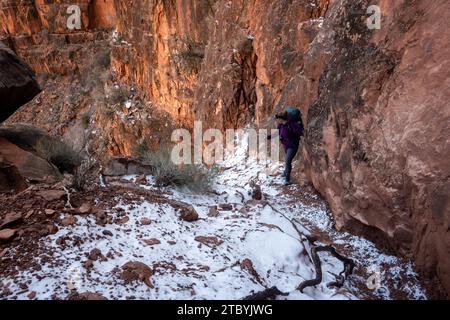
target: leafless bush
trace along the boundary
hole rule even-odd
[[[144,163],[151,166],[156,185],[162,187],[172,186],[179,187],[186,187],[189,189],[199,191],[208,189],[217,173],[216,168],[207,168],[201,165],[192,164],[176,165],[171,159],[171,149],[168,147],[164,147],[158,150],[154,151],[149,150],[144,147],[140,147],[138,151],[138,155]]]

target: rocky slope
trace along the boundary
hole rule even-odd
[[[40,97],[20,110],[11,120],[31,122],[76,141],[86,137],[92,141],[92,149],[101,154],[129,155],[137,143],[158,144],[170,135],[172,127],[191,124],[194,119],[204,120],[208,125],[222,128],[239,127],[251,122],[264,127],[272,125],[271,116],[289,103],[302,108],[308,128],[302,155],[302,175],[308,178],[327,200],[335,217],[337,226],[371,236],[402,253],[413,257],[421,270],[431,279],[438,279],[450,293],[449,170],[449,93],[450,53],[447,47],[450,10],[449,1],[403,0],[300,0],[284,1],[264,0],[208,1],[168,0],[123,1],[79,0],[82,13],[82,30],[71,31],[64,27],[67,5],[58,1],[10,1],[2,1],[0,9],[0,37],[39,73],[44,90]],[[368,30],[366,9],[371,4],[379,4],[383,14],[381,30]]]

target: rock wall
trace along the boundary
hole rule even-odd
[[[243,126],[249,122],[264,127],[273,126],[272,115],[288,105],[301,107],[308,128],[302,153],[302,172],[326,198],[336,219],[337,226],[374,237],[401,253],[414,257],[420,269],[430,278],[438,278],[450,293],[449,137],[450,53],[447,45],[450,16],[450,3],[445,0],[292,0],[286,1],[264,0],[163,0],[126,1],[122,0],[78,1],[83,13],[83,30],[67,31],[63,26],[68,1],[2,1],[0,12],[0,37],[38,72],[57,76],[47,81],[43,95],[13,116],[13,121],[26,121],[39,124],[51,131],[57,127],[61,134],[75,137],[89,129],[94,141],[102,141],[108,154],[131,154],[132,146],[150,136],[157,140],[170,135],[171,125],[191,125],[194,119],[203,120],[207,125],[222,128]],[[112,63],[93,80],[101,85],[87,86],[85,76],[98,68],[89,60],[105,49]],[[380,30],[369,30],[366,23],[368,5],[380,5],[383,16]],[[108,98],[113,88],[128,85],[127,102],[120,100],[112,111]],[[83,128],[81,114],[89,113],[88,129]],[[154,116],[156,110],[165,113],[166,117]]]
[[[322,33],[333,34],[330,58],[320,78],[318,97],[310,107],[308,113],[308,130],[304,151],[306,175],[329,202],[339,228],[346,228],[387,240],[390,245],[399,251],[414,257],[420,269],[430,277],[439,277],[448,292],[450,289],[450,193],[449,184],[450,168],[449,157],[450,109],[448,105],[450,90],[450,50],[448,46],[448,35],[441,31],[449,29],[450,5],[447,1],[377,1],[384,14],[380,31],[369,31],[361,22],[369,1],[340,1],[331,6]]]

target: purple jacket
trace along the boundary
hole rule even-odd
[[[297,148],[299,145],[301,137],[304,135],[304,127],[300,122],[295,120],[291,118],[287,118],[289,119],[285,123],[278,125],[278,129],[280,133],[281,142],[285,147],[286,149],[293,148]]]

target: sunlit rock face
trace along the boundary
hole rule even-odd
[[[450,53],[447,45],[450,16],[450,3],[445,0],[430,1],[422,0],[295,0],[291,1],[259,0],[161,1],[87,0],[77,2],[81,10],[81,30],[68,30],[66,25],[68,1],[3,1],[0,8],[0,37],[39,74],[44,92],[12,117],[12,122],[22,121],[35,123],[51,132],[78,140],[87,130],[99,155],[130,155],[135,145],[149,139],[149,145],[155,146],[170,138],[172,127],[191,126],[194,119],[203,120],[205,127],[236,128],[251,123],[264,127],[273,126],[272,116],[289,104],[302,109],[307,132],[301,158],[301,174],[314,184],[330,204],[338,228],[347,229],[376,238],[397,251],[414,257],[421,270],[431,279],[439,279],[449,293],[450,281],[449,144]],[[369,30],[366,22],[368,5],[378,5],[382,11],[381,30]],[[125,99],[111,103],[109,97],[116,84],[128,86]],[[105,51],[109,61],[99,68],[95,57]],[[83,125],[83,114],[89,114],[89,121]]]

